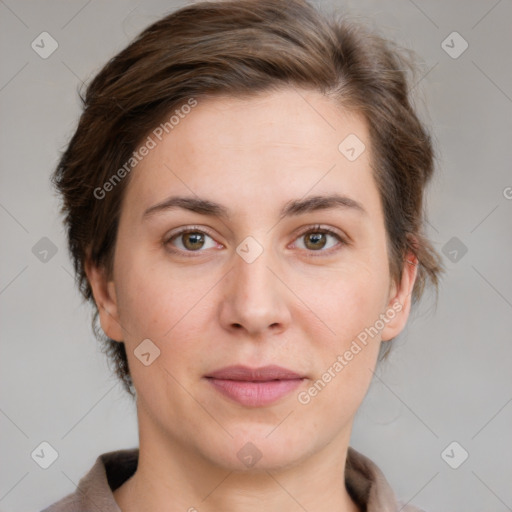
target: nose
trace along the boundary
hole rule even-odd
[[[231,270],[225,278],[220,310],[220,322],[225,329],[234,332],[238,331],[256,337],[282,332],[289,326],[291,315],[286,300],[289,293],[279,274],[278,266],[270,251],[265,249],[254,261],[248,262],[236,252],[233,257],[234,262]]]

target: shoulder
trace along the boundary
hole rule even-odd
[[[416,506],[398,501],[393,490],[380,469],[372,460],[357,451],[351,447],[348,448],[345,471],[345,483],[354,500],[359,504],[368,512],[426,512]]]
[[[41,512],[82,512],[86,510],[100,510],[104,512],[121,512],[113,496],[113,491],[132,475],[136,470],[138,459],[138,449],[128,449],[109,452],[98,456],[93,466],[79,482],[75,491],[67,495],[43,510]]]

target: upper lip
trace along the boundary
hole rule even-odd
[[[252,368],[241,365],[237,365],[233,366],[225,367],[210,373],[205,377],[218,379],[244,381],[259,381],[282,380],[302,379],[304,377],[288,369],[276,365],[272,365],[256,368]]]

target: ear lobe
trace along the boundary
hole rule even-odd
[[[113,340],[121,342],[124,337],[122,328],[120,322],[114,280],[107,280],[106,272],[104,268],[97,267],[88,257],[85,263],[85,272],[92,290],[93,296],[99,312],[100,322],[102,329],[108,337]]]
[[[388,303],[386,311],[384,314],[388,320],[381,334],[382,341],[388,341],[396,337],[404,328],[410,313],[412,298],[412,293],[417,275],[418,258],[412,252],[408,252],[404,261],[401,281],[397,285],[393,286],[393,292]]]

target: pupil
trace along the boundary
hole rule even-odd
[[[199,233],[188,233],[185,237],[185,246],[190,249],[199,249],[203,242],[204,242],[203,235]]]
[[[311,234],[307,237],[309,242],[313,241],[313,248],[318,248],[318,247],[322,248],[325,244],[325,235],[324,233],[319,233],[315,234]],[[324,242],[319,245],[318,244],[319,240]]]

